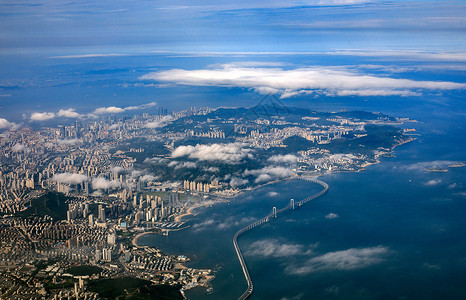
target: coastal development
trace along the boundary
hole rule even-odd
[[[124,295],[158,295],[162,299],[167,295],[182,299],[184,291],[199,286],[208,287],[215,275],[210,266],[200,269],[188,268],[189,258],[183,255],[168,255],[154,247],[142,246],[137,242],[140,236],[147,233],[168,235],[172,231],[189,229],[191,223],[187,217],[196,208],[234,200],[242,192],[284,179],[317,177],[330,172],[358,171],[378,161],[378,157],[390,155],[393,147],[413,140],[413,129],[398,127],[412,120],[375,113],[345,111],[325,113],[298,108],[278,107],[274,102],[251,108],[201,108],[169,113],[165,108],[154,108],[154,114],[103,117],[89,116],[72,123],[49,124],[45,127],[35,128],[24,127],[5,131],[0,135],[0,277],[0,297],[15,299],[59,299],[67,297],[87,299],[113,298]],[[309,179],[325,188],[320,193],[278,210],[274,208],[270,215],[238,231],[234,238],[234,246],[248,284],[248,289],[240,299],[246,299],[252,291],[252,282],[237,240],[240,235],[289,209],[293,209],[325,193],[328,188],[327,184],[316,179]],[[107,287],[116,285],[122,287],[111,291]]]

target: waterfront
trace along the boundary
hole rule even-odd
[[[465,191],[466,168],[448,168],[448,172],[427,172],[425,168],[451,165],[453,161],[465,161],[464,129],[461,115],[448,114],[448,108],[442,107],[435,112],[436,119],[429,118],[427,110],[417,111],[417,118],[424,122],[416,125],[421,135],[417,141],[396,148],[394,157],[382,158],[380,164],[370,166],[363,172],[334,174],[320,177],[331,186],[327,194],[303,207],[246,234],[239,240],[254,283],[254,292],[250,299],[317,299],[392,299],[396,298],[415,299],[459,299],[466,295],[461,280],[466,274],[466,243],[458,237],[465,235],[466,222],[464,216],[466,210]],[[317,191],[319,186],[295,180],[282,182],[243,194],[229,203],[201,209],[195,217],[190,218],[191,228],[167,236],[148,235],[139,240],[144,243],[155,245],[168,253],[185,254],[192,258],[191,266],[217,269],[216,278],[212,281],[213,293],[208,294],[205,289],[192,289],[185,294],[192,299],[237,299],[247,287],[234,251],[232,237],[236,231],[250,222],[267,214],[273,206],[284,207],[291,198],[299,200]]]

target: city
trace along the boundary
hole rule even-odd
[[[171,231],[189,228],[189,223],[182,218],[192,213],[195,208],[228,201],[240,193],[277,180],[340,171],[356,171],[376,162],[379,156],[387,156],[395,146],[414,140],[413,129],[399,130],[392,126],[414,121],[407,119],[395,119],[384,115],[358,112],[320,113],[286,108],[267,115],[257,113],[258,108],[208,108],[169,113],[159,106],[153,116],[147,113],[130,116],[80,119],[73,123],[38,129],[24,128],[7,132],[0,139],[1,166],[0,171],[1,254],[1,276],[7,278],[0,290],[2,297],[59,298],[70,296],[77,298],[96,299],[100,297],[93,283],[108,279],[131,277],[160,286],[169,286],[180,292],[198,286],[209,287],[209,282],[215,276],[211,269],[189,269],[183,264],[190,259],[184,256],[166,255],[156,248],[142,247],[137,244],[138,236],[150,232],[166,235]],[[338,143],[358,140],[361,151],[342,153]],[[385,137],[387,133],[396,134],[389,138],[379,139],[370,148],[363,145],[364,138]],[[271,103],[263,103],[261,109],[271,111]],[[380,131],[371,132],[369,128],[377,125]]]

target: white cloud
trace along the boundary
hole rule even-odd
[[[272,191],[268,193],[267,196],[270,197],[275,197],[279,195],[279,193]]]
[[[290,154],[285,154],[287,155],[277,155],[271,156],[268,160],[269,162],[278,163],[292,164],[296,164],[297,162],[298,157],[294,155]]]
[[[90,54],[76,55],[58,56],[53,56],[48,58],[57,59],[67,59],[86,58],[105,57],[126,56],[129,54],[122,54],[106,53],[108,54],[103,53],[101,54]]]
[[[424,184],[427,186],[434,186],[438,185],[443,181],[440,179],[433,179],[428,181]]]
[[[270,175],[266,174],[261,174],[259,175],[258,175],[256,179],[254,181],[255,183],[259,183],[271,181],[272,179],[272,177]]]
[[[175,167],[175,169],[186,168],[197,168],[197,164],[193,162],[186,162],[172,161],[167,165],[170,167]]]
[[[158,104],[155,102],[152,102],[148,103],[136,106],[129,106],[125,108],[123,109],[127,111],[130,110],[136,110],[145,109],[156,106]]]
[[[92,187],[95,189],[112,189],[119,188],[120,186],[120,182],[115,180],[110,181],[102,177],[97,177],[99,178],[93,178],[92,183]]]
[[[251,158],[253,157],[251,153],[253,150],[249,148],[243,148],[243,144],[237,143],[232,143],[228,144],[214,144],[210,145],[182,146],[177,147],[172,153],[170,157],[175,158],[182,157],[186,156],[193,159],[212,161],[222,161],[228,163],[237,163],[246,158]]]
[[[40,112],[36,112],[32,114],[30,118],[33,121],[42,121],[49,120],[55,118],[55,114],[51,112],[46,112],[38,113]]]
[[[82,140],[80,139],[60,139],[56,141],[57,144],[62,145],[72,145],[80,143],[82,143]]]
[[[432,170],[446,170],[452,166],[461,165],[461,162],[455,161],[440,160],[436,161],[419,162],[408,165],[404,165],[395,168],[398,168],[410,171],[418,171],[420,172]]]
[[[251,255],[265,257],[286,257],[300,255],[308,255],[312,253],[312,249],[306,249],[303,245],[297,244],[285,244],[275,239],[268,239],[264,240],[260,240],[253,243],[251,245],[247,251],[247,255]]]
[[[112,168],[111,171],[118,174],[124,171],[125,169],[121,167],[117,166],[116,166]]]
[[[173,117],[170,115],[166,115],[168,116],[163,116],[161,119],[150,122],[147,122],[144,126],[144,127],[149,128],[159,128],[165,126],[168,122],[173,120]]]
[[[101,107],[94,110],[93,114],[99,115],[102,114],[115,114],[122,113],[126,111],[136,110],[145,109],[157,105],[154,101],[149,103],[136,106],[130,106],[123,108],[114,106],[106,107]]]
[[[325,218],[328,219],[334,219],[339,217],[338,214],[332,213],[330,213],[326,215]]]
[[[217,167],[211,167],[203,169],[207,172],[215,173],[219,172],[219,168]]]
[[[314,93],[330,95],[356,95],[373,96],[396,95],[405,96],[418,95],[420,90],[443,90],[462,89],[466,88],[466,84],[450,82],[434,81],[418,81],[407,79],[401,79],[385,77],[379,77],[340,67],[327,67],[317,66],[287,70],[276,67],[248,67],[232,64],[226,64],[221,66],[200,70],[191,70],[175,69],[150,73],[142,76],[140,80],[154,80],[194,86],[217,86],[251,88],[259,92],[278,91],[284,98],[301,93]]]
[[[261,169],[251,170],[247,170],[242,174],[246,176],[251,175],[258,176],[255,180],[256,183],[265,182],[269,181],[273,179],[282,178],[293,176],[295,172],[288,168],[282,167],[277,167],[267,166]]]
[[[82,116],[74,110],[76,109],[70,108],[70,109],[63,110],[65,109],[60,109],[56,116],[60,117],[73,118],[78,118]]]
[[[17,152],[23,151],[27,148],[25,146],[19,143],[17,143],[12,147],[12,151]]]
[[[0,130],[4,129],[11,130],[15,130],[19,128],[21,126],[13,122],[9,122],[7,119],[1,118],[0,119]]]
[[[58,173],[53,176],[52,180],[59,183],[74,184],[78,184],[83,182],[87,180],[89,178],[85,175],[73,173],[72,173],[65,172],[67,173]]]
[[[400,59],[400,58],[408,60],[436,61],[438,61],[466,62],[466,52],[425,52],[419,51],[397,50],[368,50],[350,49],[346,49],[348,50],[343,50],[325,53],[328,55],[344,55],[370,57],[392,57]]]
[[[241,186],[244,185],[249,184],[249,181],[246,179],[242,179],[237,177],[233,177],[230,181],[230,186],[235,187]]]
[[[291,274],[300,275],[305,275],[319,271],[330,270],[350,270],[359,269],[383,262],[385,258],[389,253],[389,248],[381,246],[376,247],[362,248],[353,248],[341,251],[329,252],[323,255],[314,257],[305,262],[298,265],[291,265],[286,268],[286,271]]]
[[[112,114],[121,113],[125,111],[125,109],[119,107],[113,106],[109,106],[111,107],[101,107],[94,110],[94,114]]]
[[[154,181],[158,178],[150,174],[147,174],[142,176],[138,179],[144,182],[153,181]]]

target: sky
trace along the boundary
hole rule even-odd
[[[127,53],[157,51],[181,51],[185,52],[226,51],[264,52],[323,51],[350,49],[446,51],[461,51],[465,50],[466,4],[462,1],[371,1],[353,0],[269,1],[246,0],[238,1],[140,1],[53,1],[37,0],[23,1],[3,0],[0,4],[0,48],[3,53],[36,51],[77,54],[89,54],[95,51],[106,53]]]
[[[17,129],[20,123],[37,124],[59,118],[68,120],[137,111],[153,107],[154,102],[176,110],[192,104],[200,106],[218,99],[241,101],[241,93],[246,92],[245,98],[251,98],[251,93],[258,95],[274,93],[284,99],[327,97],[397,97],[401,99],[460,92],[465,89],[466,53],[466,3],[462,1],[377,1],[351,0],[267,1],[248,0],[234,1],[203,0],[199,1],[58,1],[38,0],[22,1],[2,0],[0,6],[0,128]]]

